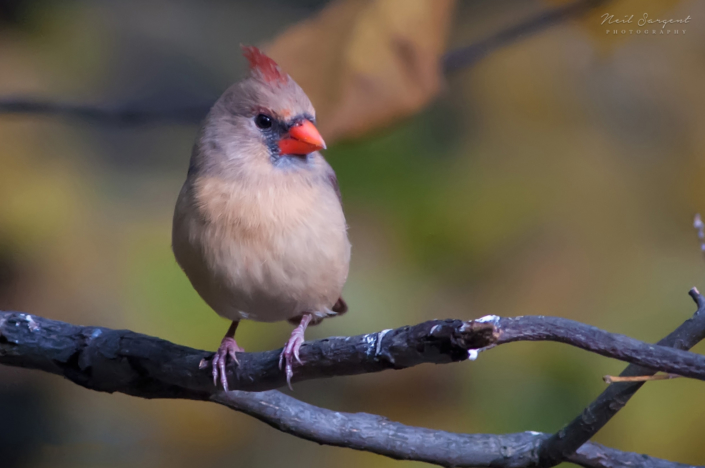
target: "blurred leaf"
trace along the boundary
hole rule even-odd
[[[454,0],[409,0],[404,2],[379,0],[341,0],[333,2],[313,18],[298,24],[283,33],[267,48],[268,52],[307,92],[317,110],[321,129],[327,141],[359,136],[415,113],[437,95],[442,85],[440,57],[444,51]]]

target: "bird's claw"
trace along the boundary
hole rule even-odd
[[[290,338],[285,345],[279,359],[279,366],[280,370],[285,362],[285,371],[288,387],[293,390],[291,382],[291,378],[293,377],[293,364],[294,358],[301,366],[303,363],[300,358],[300,348],[304,341],[304,331],[297,327],[292,333]]]
[[[233,337],[225,337],[222,341],[220,346],[212,358],[212,375],[214,385],[217,389],[219,380],[225,392],[229,390],[227,379],[226,369],[228,355],[236,364],[240,364],[235,353],[245,351],[238,345]]]

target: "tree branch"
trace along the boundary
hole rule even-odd
[[[443,70],[448,74],[474,65],[480,60],[496,50],[512,44],[520,40],[538,33],[571,19],[576,18],[608,2],[608,0],[578,0],[570,4],[549,10],[489,36],[477,42],[450,52],[443,57]]]
[[[207,369],[199,369],[199,363],[213,354],[124,330],[78,326],[17,312],[0,312],[0,363],[42,370],[61,375],[82,386],[99,391],[124,393],[145,398],[176,398],[212,401],[253,416],[280,430],[315,442],[367,451],[399,459],[419,460],[444,466],[473,466],[518,467],[539,466],[542,446],[553,436],[536,433],[498,435],[476,434],[457,434],[407,426],[374,415],[340,413],[312,406],[273,390],[257,393],[238,390],[225,392],[214,387]],[[423,363],[446,363],[467,359],[469,350],[485,349],[509,342],[546,340],[562,342],[609,357],[647,365],[656,369],[704,379],[705,359],[697,354],[649,344],[566,319],[530,316],[511,318],[489,316],[474,321],[436,320],[417,325],[352,337],[333,337],[303,344],[301,352],[305,365],[296,369],[294,381],[405,368]],[[278,350],[259,353],[242,353],[239,366],[228,369],[231,388],[257,390],[277,388],[285,385],[285,377],[278,367]],[[587,443],[573,453],[560,452],[559,459],[587,467],[637,466],[673,468],[685,465]],[[702,314],[698,314],[679,328],[676,339],[693,340],[702,335]],[[696,293],[692,293],[701,306],[705,301]]]
[[[539,451],[540,462],[538,466],[545,467],[555,466],[593,437],[616,413],[624,407],[635,393],[640,389],[644,382],[625,383],[611,384],[606,390],[577,417],[558,432],[542,442]],[[705,299],[695,287],[688,292],[698,308],[693,316],[665,338],[659,341],[657,345],[686,350],[691,348],[705,338]],[[637,366],[632,364],[621,373],[620,377],[653,376],[656,372],[652,369]],[[701,251],[705,253],[705,226],[699,213],[694,216],[693,226],[700,241]]]
[[[617,383],[611,385],[577,417],[563,428],[542,443],[539,451],[541,462],[540,466],[553,466],[559,463],[593,437],[620,410],[627,404],[629,400],[642,386],[645,382]],[[690,349],[705,338],[705,299],[695,287],[689,291],[698,308],[693,316],[665,338],[659,341],[657,345],[685,350]],[[653,375],[657,372],[653,369],[631,364],[619,376]]]
[[[139,125],[150,123],[165,123],[198,124],[205,117],[213,103],[212,101],[186,105],[182,104],[160,109],[148,108],[143,104],[98,105],[54,102],[31,97],[0,98],[0,114],[12,114],[41,115],[77,118],[103,124]],[[608,0],[578,0],[573,3],[544,12],[498,32],[467,46],[447,53],[442,59],[442,69],[447,74],[475,65],[478,61],[497,50],[571,19],[576,18],[601,5],[605,4]]]
[[[476,350],[517,341],[557,341],[605,356],[674,374],[705,380],[705,356],[680,350],[645,343],[623,335],[610,333],[588,325],[559,317],[525,316],[512,318],[489,316],[473,321],[434,320],[411,326],[351,337],[333,337],[306,343],[301,347],[301,356],[306,365],[296,367],[293,382],[320,378],[377,372],[388,369],[402,369],[425,363],[443,364],[468,359],[468,350]],[[213,390],[210,371],[198,368],[201,361],[210,358],[212,353],[193,349],[130,331],[95,327],[82,327],[16,312],[0,312],[0,363],[43,370],[65,376],[76,383],[96,390],[121,392],[140,396],[157,381],[161,389],[165,384],[178,393],[178,388],[208,393]],[[236,390],[259,391],[284,387],[286,380],[278,365],[279,349],[256,353],[240,353],[240,365],[230,365],[227,371],[230,388]]]
[[[652,369],[654,373],[659,370],[670,373],[705,381],[705,356],[660,345],[648,344],[623,335],[609,333],[594,327],[570,320],[556,317],[525,316],[513,318],[495,318],[494,322],[496,338],[493,344],[497,345],[517,341],[553,341],[565,343],[595,353]],[[465,325],[466,328],[477,328],[477,321],[472,321]]]
[[[199,369],[200,362],[211,357],[213,353],[181,346],[156,338],[125,330],[116,330],[100,327],[83,327],[16,312],[0,312],[0,363],[42,370],[64,376],[78,384],[95,390],[127,393],[137,396],[180,397],[180,392],[198,392],[205,396],[214,390],[210,369]],[[377,372],[387,369],[400,369],[424,363],[448,363],[467,359],[467,349],[484,347],[492,342],[492,325],[486,325],[461,331],[464,322],[457,320],[435,320],[412,326],[351,337],[333,337],[306,343],[301,347],[301,358],[307,365],[295,366],[294,382],[319,378]],[[239,365],[230,364],[227,371],[230,389],[260,391],[286,386],[286,379],[278,364],[280,349],[256,353],[238,353]]]
[[[308,404],[276,391],[254,393],[239,391],[221,392],[210,398],[215,402],[254,417],[283,432],[321,444],[350,448],[374,453],[396,459],[421,461],[447,467],[475,467],[516,468],[537,466],[539,445],[548,438],[549,434],[530,432],[499,435],[487,434],[461,434],[404,425],[376,415],[361,413],[354,414],[335,412]],[[624,452],[588,442],[575,454],[570,455],[564,460],[584,467],[597,468],[632,467],[651,468],[684,468],[693,466],[668,461],[630,452]]]
[[[199,104],[179,105],[164,109],[147,108],[142,104],[131,104],[103,105],[54,102],[29,97],[0,98],[0,114],[13,114],[40,115],[77,118],[101,124],[136,125],[151,123],[166,123],[197,124],[203,119],[212,106],[214,101],[205,101]]]

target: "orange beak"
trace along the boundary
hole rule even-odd
[[[289,129],[288,137],[284,137],[279,142],[279,147],[281,155],[306,155],[312,152],[327,148],[320,134],[314,125],[308,120],[304,120]]]

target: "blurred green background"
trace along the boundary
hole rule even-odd
[[[325,154],[339,176],[353,247],[353,262],[345,294],[351,312],[309,330],[307,338],[366,333],[436,318],[469,319],[485,315],[559,315],[647,341],[659,340],[691,315],[695,307],[686,293],[694,285],[703,286],[705,268],[692,227],[692,215],[705,207],[705,3],[694,1],[669,2],[665,17],[693,17],[684,36],[605,37],[598,20],[571,21],[492,53],[475,66],[449,76],[443,94],[421,113],[366,137],[333,145]],[[198,126],[184,124],[106,125],[68,119],[0,114],[0,309],[13,309],[73,323],[130,329],[193,347],[215,349],[228,325],[202,302],[176,264],[170,249],[171,216]],[[0,96],[29,95],[68,102],[186,104],[215,98],[246,71],[238,44],[263,42],[322,9],[325,1],[96,1],[0,0]],[[30,468],[285,466],[289,468],[425,466],[297,440],[250,418],[215,405],[188,401],[153,401],[89,391],[54,376],[0,366],[0,466]],[[601,375],[619,373],[624,364],[553,343],[517,343],[492,350],[472,362],[296,384],[295,397],[335,410],[374,412],[405,423],[452,431],[493,433],[558,430],[604,389]],[[648,384],[594,440],[613,447],[687,463],[705,463],[703,400],[705,389],[701,382],[681,379]],[[457,3],[447,48],[466,45],[557,2],[468,0]],[[245,322],[237,339],[249,351],[280,347],[290,332],[290,325]]]

